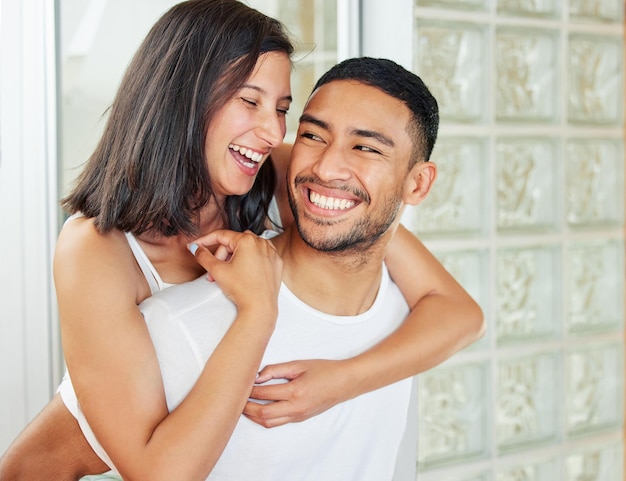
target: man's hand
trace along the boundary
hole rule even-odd
[[[349,383],[345,383],[342,377],[347,370],[339,367],[346,361],[316,360],[304,360],[284,363],[267,366],[260,372],[250,397],[262,401],[274,401],[265,404],[249,401],[244,410],[244,414],[253,421],[265,427],[274,427],[293,422],[300,422],[323,412],[335,405],[354,397],[344,388]],[[285,383],[266,385],[262,384],[272,379],[286,379]]]

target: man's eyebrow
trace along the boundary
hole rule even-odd
[[[327,131],[331,131],[332,130],[329,124],[326,122],[306,113],[303,113],[300,118],[298,122],[302,123],[304,122],[313,124]]]
[[[350,135],[367,138],[372,138],[389,147],[395,147],[395,144],[393,140],[387,136],[379,132],[370,130],[354,128],[348,132]],[[332,131],[331,127],[328,123],[304,112],[300,118],[300,123],[304,122],[311,123],[327,131]]]
[[[251,84],[245,84],[240,88],[245,88],[254,90],[262,94],[266,94],[267,92],[262,88],[258,86]],[[282,97],[281,100],[288,100],[290,103],[293,100],[291,95],[287,95],[287,96]]]
[[[367,130],[359,129],[353,129],[350,133],[353,135],[361,137],[372,138],[376,140],[389,147],[394,147],[395,145],[394,141],[390,138],[383,134],[379,132]]]

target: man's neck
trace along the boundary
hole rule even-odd
[[[283,282],[299,299],[316,309],[329,314],[346,316],[359,314],[369,309],[376,298],[381,280],[384,250],[381,246],[387,244],[382,242],[364,252],[358,250],[336,253],[321,252],[310,247],[300,237],[295,227],[291,226],[280,236],[274,239],[275,244],[284,261]]]

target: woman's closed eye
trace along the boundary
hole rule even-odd
[[[256,107],[258,105],[256,101],[248,98],[242,97],[240,97],[240,100],[244,102],[246,104],[250,106],[254,106]]]
[[[259,107],[259,102],[253,99],[244,97],[240,97],[240,100],[246,105],[250,107]],[[289,106],[285,107],[281,106],[277,106],[276,111],[278,115],[283,116],[287,115],[287,114],[289,110]]]

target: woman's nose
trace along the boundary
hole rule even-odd
[[[286,131],[286,125],[285,118],[275,111],[265,114],[262,123],[258,130],[258,136],[266,142],[267,142],[270,147],[275,148],[283,142]]]

